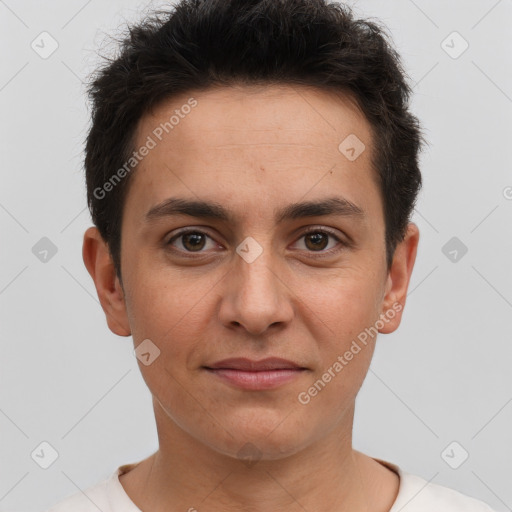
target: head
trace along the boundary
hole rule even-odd
[[[91,84],[92,124],[87,138],[85,162],[88,202],[94,224],[84,236],[84,261],[94,280],[111,331],[123,336],[133,335],[135,346],[148,339],[151,364],[138,364],[154,398],[161,424],[168,422],[221,453],[235,455],[247,441],[260,447],[264,457],[273,458],[291,453],[324,437],[339,424],[351,425],[354,401],[370,363],[377,332],[390,333],[399,326],[420,233],[410,219],[421,184],[418,156],[422,140],[418,120],[407,110],[410,91],[399,59],[384,30],[374,22],[355,20],[348,7],[317,0],[211,0],[181,2],[169,12],[159,12],[130,28],[118,57],[99,69]],[[208,367],[228,357],[278,357],[293,361],[305,370],[277,389],[244,391],[211,374]]]

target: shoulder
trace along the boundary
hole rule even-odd
[[[121,512],[141,512],[126,493],[119,480],[119,476],[135,467],[139,462],[129,463],[119,467],[109,476],[98,483],[89,487],[84,490],[67,497],[44,512]]]
[[[89,487],[83,491],[80,491],[67,497],[60,501],[44,512],[70,512],[71,510],[74,512],[98,512],[98,510],[102,510],[102,512],[112,512],[108,500],[108,484],[111,477],[109,477],[96,484]]]
[[[400,492],[396,502],[390,512],[394,512],[400,510],[404,512],[429,512],[433,510],[437,512],[495,512],[487,504],[479,500],[461,493],[459,491],[436,484],[430,483],[417,475],[401,472],[401,479],[403,483],[404,491],[402,497]]]
[[[387,462],[385,464],[399,474],[400,480],[399,492],[390,512],[465,512],[495,512],[486,503],[450,488],[429,482],[419,476],[405,472],[397,466]]]

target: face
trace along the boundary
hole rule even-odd
[[[132,334],[135,348],[144,341],[145,362],[139,360],[140,371],[153,396],[159,433],[173,431],[228,456],[237,456],[249,442],[262,458],[272,459],[286,456],[336,434],[350,436],[355,398],[370,364],[377,332],[390,332],[398,327],[418,238],[413,224],[407,238],[397,250],[391,272],[386,271],[383,206],[370,161],[373,144],[369,123],[349,99],[304,87],[246,87],[217,88],[171,99],[140,120],[134,147],[152,146],[134,172],[126,199],[122,227],[121,262],[123,286],[102,287],[100,272],[92,271],[94,258],[84,245],[84,258],[97,284],[111,330],[121,335]],[[270,358],[280,358],[257,367],[242,366]],[[174,114],[172,128],[162,129]],[[243,357],[243,362],[223,360]]]

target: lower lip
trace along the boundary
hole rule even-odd
[[[255,390],[259,390],[272,389],[291,381],[301,375],[304,369],[284,369],[257,371],[247,371],[232,369],[215,369],[207,368],[208,371],[236,386],[244,389]]]

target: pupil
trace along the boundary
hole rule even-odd
[[[198,248],[201,249],[204,245],[204,239],[202,234],[198,233],[188,233],[183,236],[183,244],[187,249],[191,249],[193,250]],[[192,239],[191,247],[187,246]],[[200,243],[203,242],[202,244]]]
[[[316,234],[311,234],[306,236],[306,244],[308,248],[317,249],[323,249],[326,247],[326,243],[320,245],[322,245],[323,246],[314,245],[322,241],[321,238],[325,242],[327,241],[327,237],[325,234],[321,233],[314,233]],[[309,247],[308,240],[313,240],[313,247]]]

